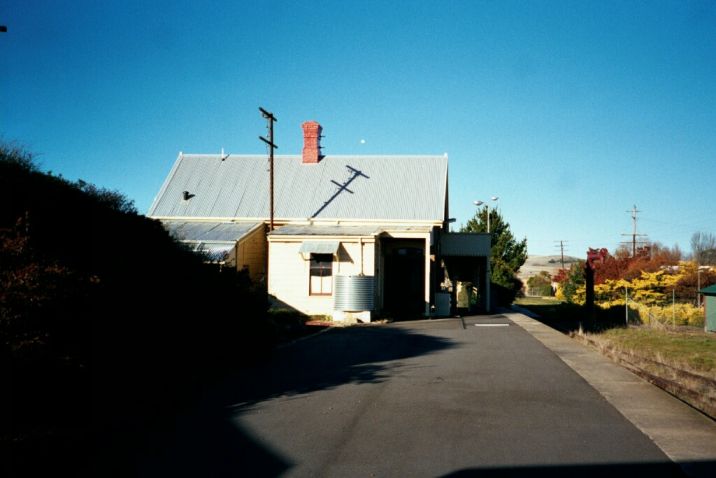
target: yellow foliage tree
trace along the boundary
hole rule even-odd
[[[630,281],[624,279],[614,280],[606,280],[603,284],[595,285],[595,298],[598,305],[603,308],[608,308],[614,306],[624,306],[627,290],[629,298],[629,306],[644,323],[654,320],[667,323],[698,325],[703,323],[703,314],[696,308],[689,304],[678,304],[671,307],[671,292],[683,277],[694,272],[697,265],[689,262],[681,262],[679,267],[672,270],[661,270],[653,272],[642,271],[640,276]],[[581,295],[581,289],[576,295]]]
[[[629,281],[624,279],[614,280],[607,280],[602,284],[595,286],[595,296],[598,302],[611,302],[623,300],[625,296],[625,289],[629,290],[629,297],[634,300],[638,301],[647,305],[663,305],[670,301],[670,292],[680,279],[682,275],[679,273],[670,273],[665,270],[660,270],[653,272],[647,272],[643,271],[639,277]]]

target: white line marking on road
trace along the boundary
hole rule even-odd
[[[496,324],[473,324],[477,327],[506,327],[510,325],[511,324],[502,323],[498,323]]]

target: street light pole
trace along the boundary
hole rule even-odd
[[[701,300],[700,289],[701,289],[700,285],[701,283],[700,278],[701,272],[700,265],[701,264],[697,263],[697,296],[696,294],[697,302],[697,307],[700,308],[701,306]]]
[[[491,199],[494,203],[495,201],[495,210],[497,210],[497,202],[499,199],[499,197],[497,196],[492,196]],[[489,207],[488,209],[488,221],[489,219]]]
[[[489,235],[490,231],[490,205],[480,200],[475,200],[474,203],[478,207],[484,204],[487,206],[487,232]],[[492,195],[491,200],[495,202],[499,200],[499,196],[493,196]],[[497,207],[496,205],[495,208]]]
[[[490,227],[489,208],[489,204],[487,207],[487,232],[489,235],[490,231]],[[486,204],[484,202],[480,200],[476,200],[475,202],[474,200],[474,204],[479,207],[484,204]]]

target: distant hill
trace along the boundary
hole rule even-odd
[[[545,256],[539,255],[530,255],[525,263],[520,269],[518,276],[523,283],[526,283],[527,279],[543,271],[547,271],[550,275],[554,275],[561,267],[561,255],[549,255]],[[564,265],[567,269],[574,263],[582,259],[570,256],[564,256]]]

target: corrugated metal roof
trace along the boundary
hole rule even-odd
[[[286,219],[355,219],[388,220],[426,220],[440,222],[445,219],[445,203],[447,195],[447,156],[326,156],[317,164],[302,164],[301,156],[275,156],[275,217]],[[180,155],[150,209],[147,215],[155,217],[257,218],[266,220],[269,216],[269,177],[267,156],[245,156],[231,155],[222,161],[221,155]],[[186,200],[182,199],[184,190],[192,196]]]
[[[701,289],[699,292],[705,295],[716,295],[716,284],[709,286]]]
[[[272,235],[297,235],[301,236],[305,235],[316,236],[372,236],[381,232],[381,226],[373,225],[350,226],[342,225],[333,226],[317,225],[286,225],[277,228],[269,234]]]
[[[362,225],[358,226],[350,225],[286,225],[277,228],[269,234],[275,236],[289,235],[304,236],[371,236],[380,234],[384,232],[414,232],[425,233],[431,230],[431,226],[411,226],[377,225]]]
[[[450,257],[483,257],[490,256],[490,235],[485,233],[445,233],[440,236],[440,251],[443,256]]]
[[[230,263],[235,263],[235,243],[202,242],[200,242],[195,244],[193,250],[202,254],[211,262]]]
[[[304,241],[299,249],[299,253],[304,254],[308,254],[312,253],[319,254],[331,254],[335,255],[339,249],[340,243],[337,241]]]
[[[233,243],[237,241],[261,223],[256,222],[250,223],[207,222],[190,221],[162,221],[162,225],[177,239],[181,241],[224,242],[229,242]]]

